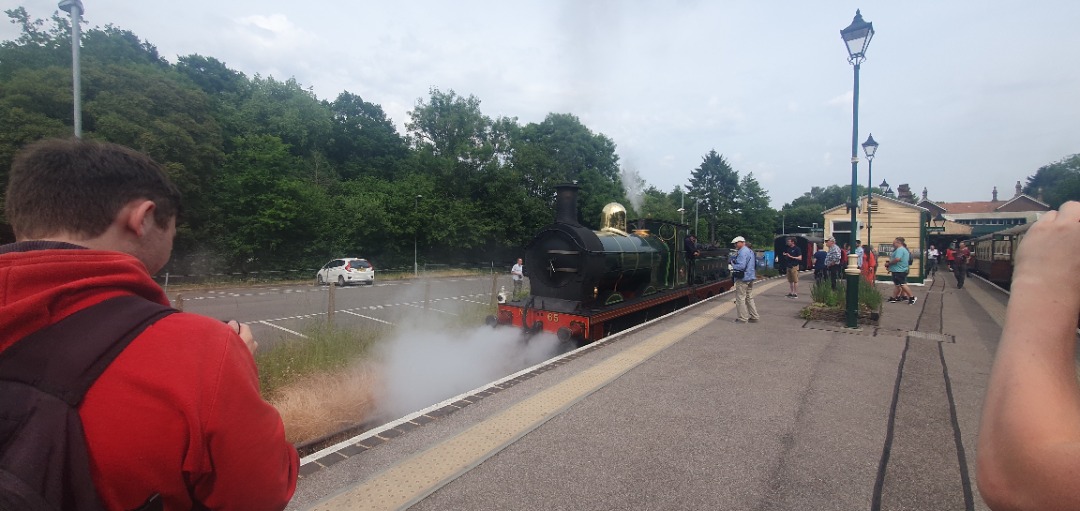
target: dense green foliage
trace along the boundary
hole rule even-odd
[[[1034,175],[1028,177],[1027,182],[1023,189],[1024,193],[1043,201],[1056,210],[1063,203],[1071,200],[1075,201],[1080,200],[1080,154],[1074,154],[1054,163],[1046,165],[1038,169]]]
[[[553,219],[554,185],[570,181],[580,184],[580,221],[595,228],[604,204],[614,201],[629,205],[630,215],[679,220],[679,207],[698,208],[712,239],[725,243],[735,232],[768,247],[775,213],[768,207],[769,195],[750,174],[741,177],[713,150],[695,173],[690,186],[666,193],[649,186],[633,173],[634,189],[642,192],[630,205],[613,139],[589,129],[572,113],[550,113],[542,122],[521,124],[515,118],[485,116],[479,98],[433,87],[408,114],[402,135],[380,106],[346,90],[329,102],[293,80],[246,76],[210,56],[182,55],[173,65],[160,56],[156,48],[133,33],[111,26],[85,29],[81,48],[83,137],[131,146],[165,165],[185,196],[173,259],[165,270],[179,274],[314,267],[333,257],[362,255],[383,268],[411,266],[415,242],[421,262],[511,262],[536,232]],[[72,124],[70,23],[62,16],[36,21],[21,8],[5,11],[22,32],[16,40],[0,42],[0,186],[5,186],[12,156],[24,144],[46,137],[69,136]],[[0,218],[0,243],[12,239],[10,227]]]

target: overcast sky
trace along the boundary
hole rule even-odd
[[[329,101],[345,89],[382,106],[403,134],[408,111],[434,87],[480,98],[484,115],[515,117],[523,124],[542,121],[549,112],[572,113],[592,130],[613,138],[623,166],[636,171],[650,184],[667,191],[686,183],[709,149],[721,152],[742,176],[752,171],[778,207],[817,185],[851,183],[852,69],[839,33],[859,9],[876,31],[861,69],[859,143],[871,132],[880,145],[873,170],[873,182],[908,183],[916,193],[928,187],[930,199],[940,201],[990,200],[994,185],[1004,199],[1012,196],[1015,184],[1044,165],[1080,151],[1080,1],[1055,1],[792,1],[596,1],[592,0],[356,2],[251,0],[179,1],[83,0],[89,26],[116,25],[152,43],[168,60],[194,53],[214,57],[244,74],[296,80]],[[52,0],[0,0],[5,9],[23,5],[33,17],[48,17],[57,7]],[[868,170],[860,148],[859,184],[866,184]],[[5,23],[0,28],[1,39],[14,38],[16,26]]]

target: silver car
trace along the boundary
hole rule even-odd
[[[340,286],[357,283],[374,284],[375,272],[373,266],[369,261],[359,258],[342,258],[332,260],[324,265],[317,273],[317,280],[320,285],[326,285],[333,282]]]

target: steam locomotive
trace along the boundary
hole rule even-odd
[[[692,264],[687,260],[683,240],[689,234],[688,225],[653,219],[634,220],[628,230],[625,207],[611,202],[603,209],[600,231],[589,229],[578,222],[577,200],[579,187],[575,185],[557,186],[555,222],[541,230],[525,248],[524,273],[530,280],[530,295],[519,300],[511,300],[499,304],[497,315],[487,319],[490,324],[519,326],[527,335],[543,332],[555,333],[561,341],[585,344],[730,289],[729,249],[698,247],[699,255]]]

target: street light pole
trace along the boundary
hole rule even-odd
[[[81,107],[81,84],[80,53],[81,29],[80,24],[81,16],[84,12],[81,0],[61,0],[58,5],[60,9],[70,14],[71,19],[72,59],[73,88],[74,134],[76,138],[81,138],[82,130]]]
[[[871,133],[868,138],[862,145],[865,154],[868,161],[867,200],[867,214],[868,218],[866,242],[865,247],[872,247],[871,242],[872,216],[872,210],[871,206],[872,196],[872,162],[879,144],[873,138]]]
[[[417,251],[418,241],[417,243],[418,238],[419,222],[414,231],[414,277],[418,275],[418,260],[417,256],[418,250]],[[414,213],[415,215],[418,208],[418,202],[423,196],[419,194],[415,196],[414,203]]]
[[[851,158],[852,169],[851,174],[850,225],[851,241],[853,242],[858,231],[857,226],[857,177],[858,121],[859,75],[861,64],[865,59],[866,50],[874,34],[872,24],[864,21],[858,9],[850,25],[841,31],[841,35],[846,45],[849,55],[849,63],[854,64],[853,107],[853,116]],[[852,252],[848,257],[846,273],[846,326],[855,329],[858,325],[858,289],[860,272],[857,266],[857,256]]]

